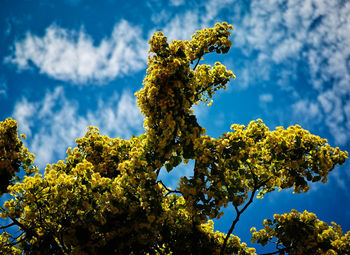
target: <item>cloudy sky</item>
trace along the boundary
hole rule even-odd
[[[217,94],[211,107],[199,106],[196,110],[200,124],[206,128],[209,135],[216,137],[227,131],[232,123],[247,124],[250,120],[261,118],[271,128],[299,124],[313,133],[327,138],[330,144],[346,150],[350,144],[350,18],[350,2],[345,0],[219,0],[121,1],[63,0],[59,1],[1,0],[0,7],[0,113],[1,120],[11,116],[19,121],[20,132],[28,134],[27,145],[37,156],[36,162],[43,171],[45,165],[64,158],[67,146],[74,146],[74,139],[83,135],[88,125],[98,126],[103,134],[125,138],[142,133],[143,116],[139,112],[133,94],[141,88],[146,66],[148,40],[155,31],[162,30],[169,39],[188,39],[196,30],[213,25],[217,22],[226,21],[234,26],[232,37],[233,45],[230,52],[223,56],[209,56],[204,60],[209,63],[219,60],[235,73],[238,78],[230,83],[227,90]],[[315,212],[323,221],[340,223],[346,231],[350,230],[350,164],[332,171],[328,184],[313,184],[309,193],[302,195],[293,194],[289,191],[269,194],[265,199],[256,201],[238,225],[236,233],[249,243],[249,228],[253,225],[259,227],[264,218],[296,208]],[[174,187],[179,176],[192,173],[190,167],[179,167],[171,175],[161,174],[167,183]],[[224,217],[216,225],[216,229],[227,232],[234,210],[228,209]]]

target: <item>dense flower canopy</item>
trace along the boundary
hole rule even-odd
[[[0,123],[0,157],[1,194],[8,193],[10,197],[1,208],[1,217],[8,220],[9,224],[1,227],[0,251],[5,254],[115,254],[255,254],[255,248],[250,248],[237,237],[232,232],[241,215],[252,202],[256,195],[261,198],[268,192],[292,188],[296,193],[308,192],[310,182],[327,182],[327,176],[336,166],[344,163],[348,153],[328,145],[326,140],[311,134],[297,125],[286,129],[279,127],[272,131],[260,120],[251,121],[248,126],[233,124],[230,131],[217,138],[205,135],[205,129],[199,125],[192,107],[202,101],[209,105],[213,96],[218,89],[224,89],[234,74],[219,62],[212,65],[198,63],[208,53],[227,53],[231,45],[229,38],[232,26],[224,22],[212,28],[197,31],[189,42],[176,40],[169,43],[162,32],[156,32],[150,40],[150,52],[144,86],[136,94],[138,105],[145,116],[144,127],[146,133],[128,140],[101,135],[97,127],[89,127],[84,137],[76,139],[77,147],[68,149],[66,159],[48,166],[41,175],[33,165],[34,156],[30,154],[18,137],[16,120],[8,119]],[[275,215],[273,220],[264,221],[264,230],[252,229],[253,235],[252,241],[265,245],[270,241],[278,241],[277,251],[293,254],[343,254],[350,252],[349,233],[343,235],[340,226],[335,224],[331,227],[316,218],[314,214],[293,212],[282,215]],[[159,178],[160,168],[165,167],[168,172],[175,171],[178,165],[187,163],[191,160],[195,162],[192,176],[181,177],[175,191],[167,188]],[[212,219],[219,219],[223,213],[223,207],[234,206],[237,214],[228,233],[215,232]],[[17,176],[21,168],[27,173],[22,179]],[[13,231],[15,225],[19,231]]]

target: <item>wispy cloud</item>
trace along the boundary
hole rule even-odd
[[[13,117],[19,122],[20,127],[20,131],[24,133],[29,136],[32,134],[31,129],[34,124],[34,122],[33,115],[34,117],[37,110],[38,104],[36,103],[32,103],[28,102],[26,98],[24,96],[21,101],[16,103],[14,107]]]
[[[322,112],[318,103],[315,101],[304,99],[305,100],[300,100],[295,103],[292,105],[292,109],[294,112],[294,118],[300,123],[305,122],[309,123],[320,124],[320,121],[322,121]]]
[[[7,97],[7,88],[8,90],[6,82],[4,79],[0,79],[0,97]]]
[[[179,6],[183,5],[185,1],[183,0],[170,0],[170,4],[174,6]]]
[[[235,0],[209,0],[203,3],[204,5],[205,13],[199,13],[203,24],[206,26],[211,25],[215,25],[210,23],[214,22],[220,22],[223,16],[219,15],[220,11],[227,8],[231,9],[233,4],[235,4]]]
[[[41,37],[28,32],[23,40],[15,41],[12,54],[5,59],[6,62],[16,65],[19,71],[36,67],[40,72],[58,80],[71,82],[76,84],[97,83],[101,84],[123,75],[143,69],[145,65],[148,43],[143,39],[141,29],[123,20],[116,24],[110,37],[103,39],[97,46],[91,36],[85,33],[83,29],[79,31],[68,30],[54,25],[49,26],[46,30],[45,34]]]
[[[28,134],[29,149],[36,155],[36,163],[41,167],[58,159],[62,159],[68,146],[74,146],[75,139],[84,135],[87,126],[91,125],[99,127],[102,133],[114,137],[128,138],[133,134],[140,134],[142,131],[142,124],[143,118],[138,109],[135,99],[132,94],[126,91],[120,95],[116,94],[112,95],[107,101],[100,100],[97,109],[93,111],[89,111],[84,115],[79,114],[79,106],[77,101],[69,99],[65,96],[63,87],[58,87],[52,91],[47,92],[43,100],[36,102],[29,102],[25,97],[16,103],[15,109],[13,115],[19,122],[19,131]],[[31,131],[35,128],[35,132]]]
[[[261,104],[265,104],[273,101],[273,96],[274,95],[270,94],[266,93],[268,94],[262,94],[259,96],[259,100]]]
[[[162,13],[162,16],[173,16],[173,19],[168,19],[162,30],[167,37],[168,37],[169,41],[176,39],[177,40],[189,40],[194,32],[205,27],[212,26],[217,22],[220,22],[219,15],[220,11],[226,8],[230,7],[234,0],[210,0],[201,2],[197,5],[191,7],[191,9],[183,12],[180,12],[175,15],[168,14]],[[155,12],[154,21],[158,21],[159,14]],[[171,1],[177,3],[182,3],[182,1]]]
[[[247,71],[238,73],[238,77],[245,76],[249,84],[274,80],[276,84],[283,88],[291,91],[295,101],[291,106],[297,115],[305,116],[304,121],[321,120],[325,122],[337,144],[344,144],[350,141],[350,133],[345,131],[350,125],[350,113],[347,99],[350,95],[350,19],[350,2],[346,1],[307,0],[299,1],[290,0],[286,1],[273,0],[268,2],[261,0],[254,0],[243,10],[236,6],[245,5],[241,2],[237,2],[232,10],[231,22],[235,25],[236,29],[233,37],[234,47],[241,48],[242,54],[250,58],[249,65],[243,67]],[[302,70],[304,83],[309,85],[308,89],[295,85],[300,77],[298,73]],[[313,93],[304,93],[305,89]]]
[[[203,27],[199,19],[198,11],[196,10],[192,10],[186,12],[182,14],[175,15],[173,19],[170,20],[162,30],[163,30],[169,41],[174,40],[186,40],[190,39],[192,34],[197,30]]]

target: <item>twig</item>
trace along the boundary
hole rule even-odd
[[[198,65],[203,55],[200,55],[198,58],[197,62],[194,67],[193,70],[194,71]]]
[[[157,182],[162,184],[162,186],[169,192],[164,196],[166,196],[172,193],[177,193],[182,195],[182,193],[180,191],[174,190],[169,189],[160,179],[159,181]]]

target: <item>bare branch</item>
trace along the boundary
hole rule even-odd
[[[227,244],[227,242],[235,227],[235,226],[239,220],[240,216],[248,207],[253,201],[255,194],[258,189],[259,188],[254,188],[254,190],[253,190],[249,200],[244,207],[240,210],[239,211],[238,206],[234,205],[236,212],[236,217],[232,223],[232,224],[224,240],[224,242],[221,248],[220,255],[223,255]]]

